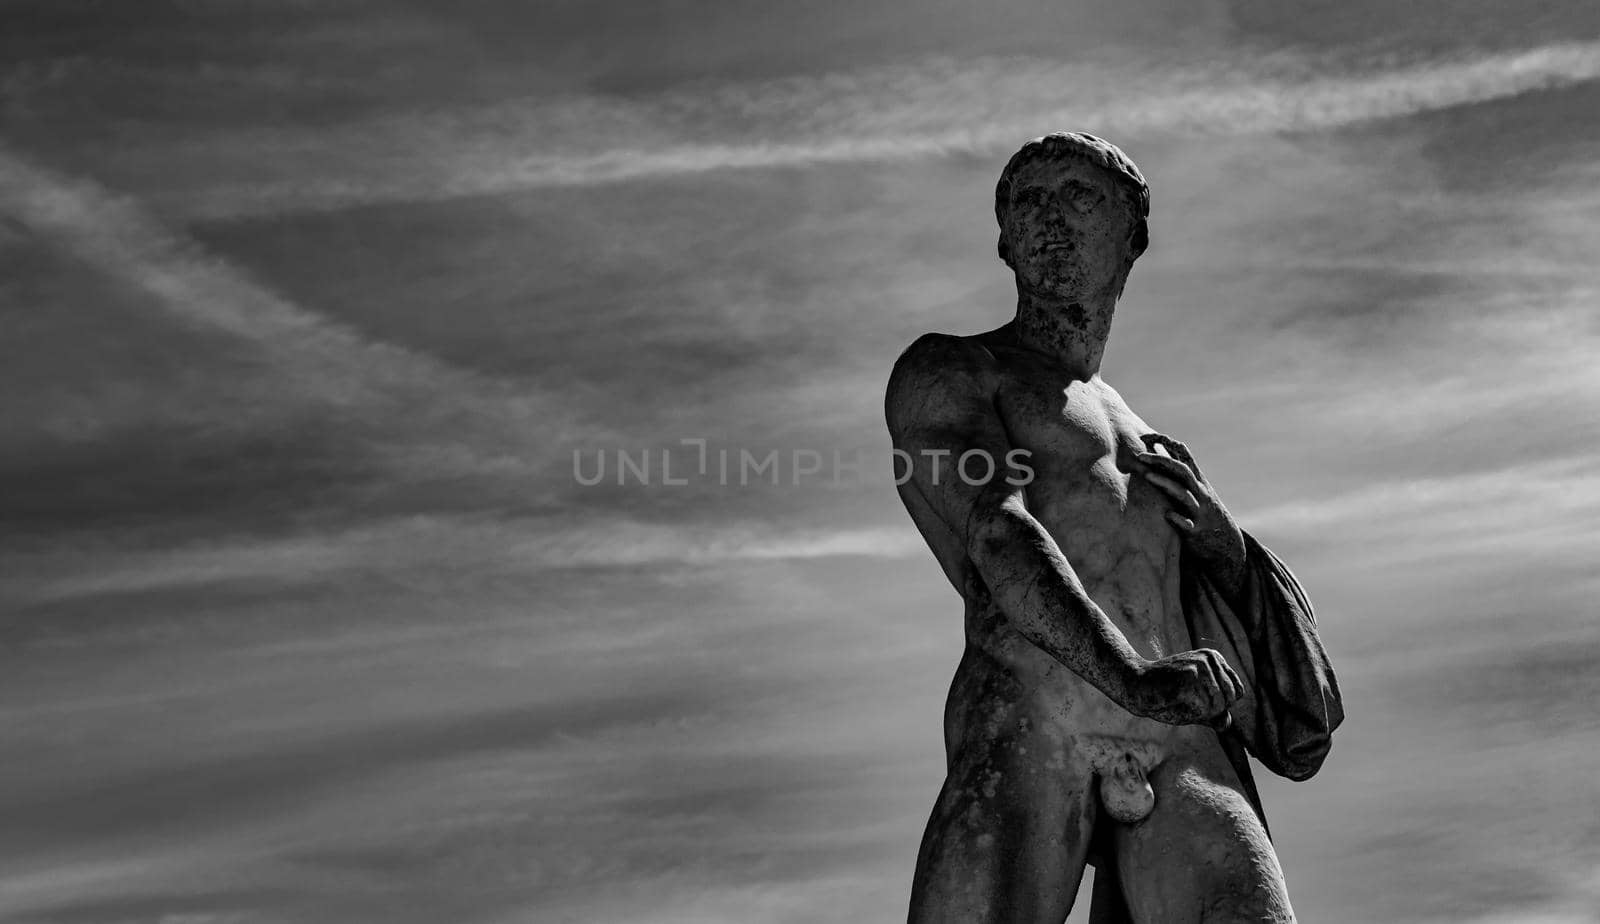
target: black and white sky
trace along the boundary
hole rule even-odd
[[[919,333],[983,331],[1009,318],[1015,291],[995,252],[992,187],[1005,158],[1026,139],[1056,129],[1093,131],[1122,145],[1151,181],[1153,246],[1131,276],[1102,371],[1148,422],[1188,442],[1240,522],[1292,564],[1309,590],[1346,692],[1349,719],[1322,774],[1308,784],[1265,783],[1268,814],[1304,920],[1564,924],[1600,921],[1600,621],[1600,6],[1589,0],[1060,0],[1004,3],[490,0],[0,0],[0,920],[22,922],[637,922],[691,924],[887,921],[902,917],[918,837],[942,775],[939,710],[961,643],[961,607],[894,497],[880,407],[889,364]],[[693,441],[782,458],[780,484],[662,483],[661,452],[685,475]],[[573,462],[650,451],[653,483],[580,485]],[[794,478],[794,451],[821,453],[824,474]],[[868,467],[830,479],[832,451]]]

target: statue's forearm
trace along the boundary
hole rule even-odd
[[[1145,663],[1119,630],[1087,594],[1070,565],[1037,521],[1025,512],[1004,507],[975,526],[968,552],[994,599],[1022,635],[1119,704],[1129,709],[1134,681]]]

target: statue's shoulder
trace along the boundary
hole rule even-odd
[[[908,374],[917,375],[933,375],[943,378],[957,378],[974,375],[980,376],[993,372],[997,364],[996,358],[978,336],[965,336],[937,333],[925,333],[902,351],[895,364],[891,379]]]
[[[986,401],[995,391],[997,361],[987,347],[976,337],[929,333],[916,339],[900,354],[891,373],[886,393],[886,410],[891,423],[903,415],[922,416],[934,409],[949,409],[968,406],[979,400]]]

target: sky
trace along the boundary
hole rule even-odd
[[[1600,575],[1600,7],[1590,2],[1098,0],[983,4],[890,2],[265,0],[0,0],[0,753],[0,922],[788,923],[903,919],[917,843],[943,774],[939,714],[961,644],[961,606],[894,496],[880,402],[890,364],[922,332],[977,333],[1009,319],[1015,290],[995,251],[992,186],[1010,152],[1047,130],[1087,130],[1120,144],[1150,180],[1152,245],[1127,284],[1102,372],[1146,421],[1188,443],[1239,522],[1292,566],[1309,592],[1346,697],[1347,720],[1321,773],[1309,782],[1261,781],[1294,904],[1305,921],[1566,924],[1600,921],[1600,671]],[[774,467],[740,479],[741,462],[776,452]],[[618,452],[651,475],[618,479]]]

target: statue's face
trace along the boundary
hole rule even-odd
[[[1026,287],[1042,294],[1069,297],[1119,291],[1131,256],[1131,238],[1135,221],[1112,177],[1104,169],[1082,160],[1069,158],[1057,160],[1039,159],[1024,165],[1014,173],[1004,227],[1012,267]]]

